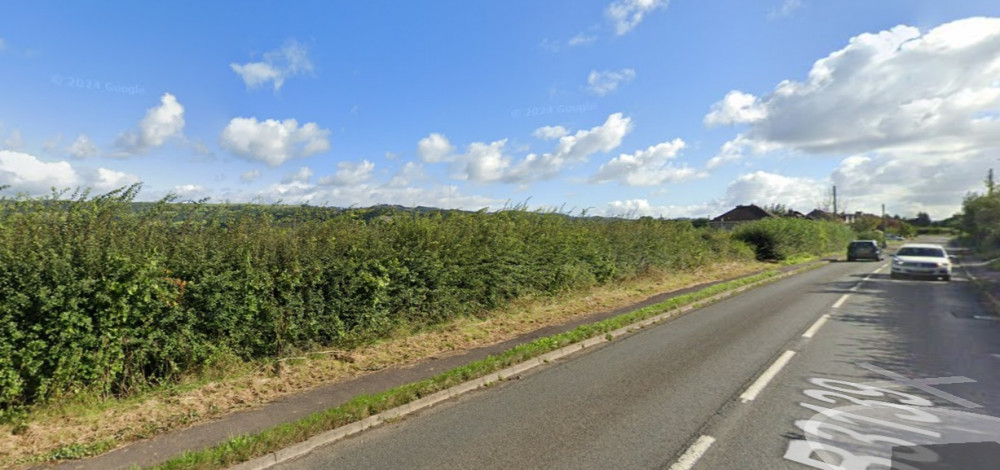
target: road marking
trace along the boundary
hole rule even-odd
[[[714,443],[716,439],[707,435],[702,435],[696,442],[692,444],[678,460],[674,464],[669,467],[669,470],[690,470],[704,454]]]
[[[1000,354],[992,354],[993,357],[1000,359]]]
[[[938,385],[976,382],[975,380],[961,376],[930,379],[910,379],[900,374],[880,368],[868,363],[858,363],[857,365],[870,371],[889,377],[893,380],[889,383],[910,386],[966,408],[982,408],[982,405],[977,404],[930,386],[931,385]]]
[[[740,399],[744,403],[754,400],[757,396],[766,386],[781,370],[791,359],[795,355],[795,351],[787,350],[748,388],[741,394]]]
[[[828,320],[829,316],[828,314],[823,314],[801,337],[808,338],[812,338],[817,331],[822,327],[824,323]]]
[[[833,304],[832,308],[836,309],[841,307],[842,304],[849,298],[850,294],[843,294],[838,300],[838,301]]]

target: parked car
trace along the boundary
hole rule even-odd
[[[856,240],[849,243],[847,250],[847,261],[854,261],[863,259],[879,261],[883,259],[882,252],[876,240]]]
[[[887,240],[898,241],[903,241],[904,239],[903,237],[895,234],[889,234],[885,236]]]
[[[951,281],[952,265],[950,257],[942,246],[934,244],[904,244],[893,256],[891,271],[891,278],[896,279],[907,277],[915,277],[940,278],[946,281]]]

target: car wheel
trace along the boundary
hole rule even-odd
[[[951,276],[950,275],[946,275],[942,277],[943,281],[948,282],[951,280]]]
[[[890,275],[891,279],[900,279],[900,275],[894,272],[893,271]]]
[[[852,257],[847,257],[847,261],[850,262],[852,262],[856,260]]]

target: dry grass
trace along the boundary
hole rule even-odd
[[[34,410],[20,430],[11,425],[0,426],[0,466],[6,467],[41,458],[69,445],[98,446],[111,442],[121,444],[206,421],[236,411],[259,406],[273,400],[323,384],[348,380],[382,368],[410,363],[433,356],[442,356],[505,341],[545,326],[562,324],[586,314],[623,307],[638,302],[658,293],[671,291],[705,282],[724,279],[762,270],[768,266],[758,263],[733,263],[716,265],[684,273],[653,273],[627,283],[602,287],[554,298],[526,299],[484,318],[462,318],[420,332],[400,331],[387,340],[350,351],[322,351],[280,361],[280,373],[270,365],[231,363],[218,364],[211,372],[178,385],[126,400],[98,402],[65,401]]]

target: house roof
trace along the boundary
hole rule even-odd
[[[723,214],[718,216],[712,220],[716,222],[731,221],[729,222],[742,221],[750,221],[776,217],[774,214],[754,204],[747,205],[738,205],[733,209]]]

